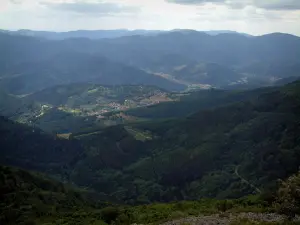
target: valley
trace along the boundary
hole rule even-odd
[[[180,93],[173,93],[151,86],[105,86],[90,84],[70,84],[46,89],[20,97],[11,95],[9,101],[15,101],[15,106],[10,102],[8,106],[3,105],[3,114],[13,118],[21,123],[34,124],[43,128],[46,122],[50,123],[54,122],[58,119],[62,124],[67,116],[71,120],[83,121],[89,118],[96,123],[105,126],[109,126],[127,121],[134,121],[140,119],[135,117],[127,115],[122,112],[127,110],[141,107],[145,107],[165,102],[169,102],[178,101]],[[60,133],[66,130],[72,131],[66,127],[52,130],[46,129],[46,131],[54,131]],[[20,114],[16,115],[12,114],[17,109],[13,107],[19,107]],[[13,112],[4,113],[4,110],[9,110]],[[35,107],[28,110],[30,104]]]
[[[299,81],[282,87],[274,87],[245,91],[230,91],[204,90],[183,95],[179,100],[157,104],[143,108],[143,111],[136,111],[136,116],[130,116],[131,111],[112,113],[109,118],[116,117],[127,117],[127,120],[114,124],[102,124],[85,116],[76,116],[72,119],[66,121],[66,117],[55,119],[53,114],[46,113],[40,117],[45,121],[36,120],[35,127],[49,126],[43,132],[53,128],[50,124],[53,118],[61,131],[65,127],[69,129],[64,132],[58,132],[59,146],[70,145],[80,143],[77,154],[71,154],[66,151],[65,156],[71,164],[63,166],[63,173],[69,181],[81,186],[87,187],[114,198],[127,203],[133,202],[144,203],[156,201],[193,200],[206,197],[217,198],[239,198],[249,194],[259,193],[269,184],[275,185],[275,180],[297,171],[298,167],[297,160],[298,139],[299,105],[298,97]],[[51,96],[52,104],[57,101],[63,104],[69,100],[61,97],[71,90],[59,87],[56,99],[53,90]],[[161,118],[152,119],[145,116],[148,110],[157,110]],[[20,163],[12,154],[8,159],[17,164],[30,160],[25,154]],[[5,139],[9,147],[15,137],[3,130],[8,135]],[[39,93],[40,102],[47,100],[48,95]],[[94,86],[83,93],[96,93]],[[133,92],[140,90],[140,86],[128,89]],[[37,135],[28,128],[28,136]],[[66,163],[58,160],[58,169]],[[24,134],[20,133],[19,141],[23,140]],[[105,93],[111,97],[111,92],[106,89]],[[53,168],[44,163],[45,169]],[[157,90],[150,89],[152,93],[157,93]],[[269,159],[268,155],[272,155],[274,160]],[[49,145],[49,154],[51,154],[51,145]],[[289,163],[289,168],[285,167],[285,163]],[[51,120],[46,122],[45,116]],[[123,97],[124,91],[119,92]],[[51,141],[51,134],[47,138]],[[23,141],[32,139],[28,137]],[[57,170],[58,175],[63,175]],[[91,103],[93,98],[89,96]],[[144,94],[141,99],[145,98]],[[259,166],[255,167],[258,162]]]
[[[101,117],[103,114],[115,111],[123,111],[131,108],[142,107],[157,104],[161,102],[176,101],[176,95],[155,87],[147,86],[105,86],[89,84],[74,84],[72,85],[59,86],[34,93],[25,97],[25,100],[37,101],[41,103],[48,104],[49,107],[57,107],[59,110],[84,116],[96,116]],[[43,106],[47,108],[47,105]]]
[[[141,30],[135,31],[117,30],[113,32],[98,31],[50,32],[23,31],[0,32],[0,51],[6,53],[0,56],[0,201],[0,224],[40,225],[69,224],[119,225],[140,224],[260,224],[264,225],[284,224],[293,225],[299,222],[296,215],[300,215],[298,189],[300,185],[299,179],[300,153],[300,38],[292,35],[276,33],[259,36],[253,36],[232,32],[202,32],[190,30],[174,30],[166,32]]]

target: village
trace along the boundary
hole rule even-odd
[[[166,93],[157,91],[153,93],[152,93],[147,96],[141,96],[130,99],[125,99],[123,103],[117,102],[118,101],[114,101],[107,103],[98,103],[93,109],[89,110],[85,110],[88,116],[96,116],[100,119],[105,118],[105,114],[111,112],[125,111],[129,109],[140,107],[145,107],[161,103],[162,102],[174,101],[174,99],[170,98]]]

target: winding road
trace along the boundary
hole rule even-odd
[[[257,192],[255,193],[262,193],[262,191],[250,182],[240,175],[238,171],[240,166],[236,166],[235,168],[235,172],[236,176],[240,178],[242,182],[246,183],[247,184]]]

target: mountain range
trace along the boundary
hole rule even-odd
[[[82,31],[62,33],[23,31],[14,32],[0,31],[0,97],[0,224],[117,224],[158,224],[172,219],[203,214],[214,220],[213,224],[252,224],[253,216],[282,224],[280,212],[292,217],[300,213],[297,201],[298,182],[300,161],[300,38],[292,35],[277,33],[260,36],[251,36],[228,31],[200,32],[191,30],[155,31]],[[231,222],[232,218],[241,220]]]
[[[67,39],[54,41],[32,37],[0,33],[0,49],[3,53],[0,63],[0,88],[10,93],[19,95],[31,93],[49,87],[76,82],[88,82],[111,85],[132,84],[155,85],[168,90],[175,91],[183,90],[188,86],[199,85],[206,85],[219,88],[230,88],[234,85],[247,84],[252,87],[271,85],[278,79],[296,76],[299,65],[300,49],[300,38],[292,35],[276,33],[262,36],[249,37],[234,33],[224,33],[212,36],[202,32],[192,31],[173,31],[150,36],[141,36],[137,35],[115,38],[94,40],[82,38]]]
[[[13,34],[15,35],[19,35],[36,37],[49,39],[54,40],[60,40],[72,38],[86,38],[93,39],[114,38],[126,36],[141,35],[147,36],[150,35],[156,35],[162,33],[170,32],[171,31],[151,30],[128,30],[124,29],[114,30],[82,30],[62,32],[39,31],[29,30],[23,29],[15,31],[4,30],[0,30],[0,32]],[[226,30],[215,30],[213,31],[202,31],[205,33],[212,35],[216,35],[224,33],[238,33],[238,32]],[[246,36],[251,36],[251,35],[243,33],[239,33]],[[174,31],[184,31],[186,30],[178,29]]]

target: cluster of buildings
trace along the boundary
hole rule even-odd
[[[91,116],[97,116],[97,118],[101,119],[105,118],[104,114],[109,112],[116,111],[123,111],[131,108],[140,107],[145,107],[151,105],[157,104],[161,102],[172,101],[170,98],[168,98],[167,94],[159,91],[154,91],[156,92],[151,95],[143,96],[132,99],[126,99],[123,104],[121,104],[117,102],[111,102],[107,104],[103,105],[104,103],[98,105],[98,106],[102,105],[104,106],[102,108],[98,107],[97,108],[99,109],[88,110],[87,114]]]

